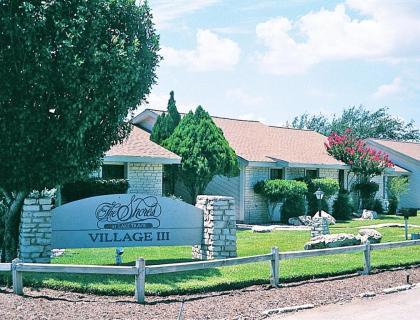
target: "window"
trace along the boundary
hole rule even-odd
[[[279,179],[283,179],[283,169],[270,169],[270,180]]]
[[[307,178],[308,177],[312,179],[318,178],[318,170],[316,169],[306,169],[306,170],[305,174]]]
[[[102,167],[102,178],[105,179],[124,179],[125,177],[125,167],[126,166],[117,164],[118,165],[110,164],[104,164]]]

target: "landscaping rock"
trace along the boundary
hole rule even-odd
[[[299,226],[303,225],[303,224],[298,217],[293,217],[288,219],[288,224],[291,225],[295,226]]]
[[[272,232],[273,230],[273,226],[253,226],[252,229],[253,232],[258,233],[265,233]]]
[[[298,226],[311,226],[313,221],[311,217],[307,215],[301,215],[303,216],[289,218],[288,223],[289,225]]]
[[[382,236],[382,234],[376,230],[372,229],[361,229],[359,230],[359,234],[361,237],[361,241],[362,243],[366,243],[368,241],[371,243],[377,243],[381,242]]]
[[[307,215],[302,215],[304,216],[299,216],[298,218],[303,225],[307,226],[311,226],[313,221],[311,217]]]
[[[307,250],[331,248],[349,246],[357,245],[361,244],[361,237],[350,234],[346,234],[342,233],[343,234],[333,234],[318,236],[313,238],[308,242],[304,245],[304,249]]]
[[[322,217],[326,218],[328,222],[329,225],[333,224],[332,225],[336,224],[336,222],[335,218],[331,215],[324,211],[321,211],[321,217]],[[314,215],[313,219],[318,218],[320,217],[319,213],[318,212]]]
[[[377,219],[378,217],[378,215],[376,211],[364,209],[362,213],[362,214],[361,218],[364,219],[371,219],[369,220]]]
[[[357,212],[353,212],[352,215],[353,216],[357,218],[361,218],[362,214]]]

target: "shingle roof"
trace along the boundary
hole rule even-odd
[[[163,158],[177,160],[181,159],[179,156],[164,148],[150,140],[150,134],[144,130],[135,126],[132,126],[132,130],[130,134],[126,140],[122,143],[114,146],[106,153],[106,156],[125,156],[134,157],[157,158]]]
[[[371,139],[367,139],[374,142],[375,143],[396,151],[418,161],[420,161],[420,143],[412,142],[404,142],[391,140]]]
[[[297,164],[307,164],[334,165],[343,166],[344,164],[330,156],[326,151],[324,144],[327,140],[326,137],[314,131],[297,129],[292,128],[268,126],[258,121],[233,119],[213,116],[212,117],[215,123],[223,132],[225,137],[238,156],[248,161],[267,162],[274,163],[280,160]],[[165,111],[152,109],[146,109],[146,111],[160,114]]]

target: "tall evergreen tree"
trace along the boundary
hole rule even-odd
[[[221,129],[217,127],[208,113],[199,105],[194,113],[191,111],[183,117],[173,134],[163,143],[165,147],[182,157],[179,175],[185,185],[189,191],[192,201],[195,202],[197,194],[203,193],[209,182],[217,175],[232,176],[236,176],[239,172],[237,156],[226,140]]]
[[[171,91],[169,101],[168,99],[167,111],[159,115],[153,128],[150,138],[153,141],[163,146],[163,142],[170,137],[179,123],[181,119],[181,117],[177,109],[173,91]],[[169,190],[169,194],[175,194],[175,185],[179,166],[175,164],[171,165],[164,165],[164,171],[165,183],[167,183]]]
[[[167,112],[159,115],[153,128],[150,138],[153,141],[161,145],[165,139],[169,138],[179,123],[181,119],[181,117],[177,109],[173,91],[171,91],[170,96],[167,107]]]

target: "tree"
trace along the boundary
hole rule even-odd
[[[194,203],[198,194],[203,193],[208,184],[216,175],[235,176],[239,173],[237,156],[226,140],[221,129],[217,127],[208,113],[199,105],[194,113],[191,111],[184,116],[172,135],[162,143],[165,147],[182,157],[180,168],[179,175],[189,192]]]
[[[179,123],[181,119],[181,117],[177,109],[173,91],[171,90],[166,113],[163,113],[157,117],[156,123],[153,127],[150,138],[153,141],[161,145],[162,145],[164,141],[170,137]],[[175,164],[171,165],[164,165],[164,176],[167,180],[170,190],[169,192],[172,196],[175,192],[175,188],[176,178],[178,171],[178,165]]]
[[[387,186],[387,191],[389,199],[389,205],[388,212],[391,213],[395,214],[398,208],[398,205],[400,201],[401,196],[408,191],[409,187],[408,177],[391,177],[388,179]]]
[[[389,160],[389,156],[385,153],[376,150],[367,146],[365,141],[355,137],[351,129],[347,128],[342,136],[334,132],[328,137],[328,141],[325,144],[328,154],[350,166],[349,173],[354,173],[358,182],[354,185],[356,192],[357,190],[362,197],[362,204],[369,207],[377,190],[377,184],[369,180],[375,176],[380,175],[384,172],[386,168],[393,167],[393,163]]]
[[[305,113],[294,118],[291,125],[296,128],[313,130],[327,136],[334,132],[338,134],[344,134],[346,128],[352,128],[354,135],[361,139],[371,138],[386,139],[405,141],[420,141],[420,131],[416,128],[413,120],[407,123],[403,119],[391,115],[388,108],[380,108],[375,111],[371,111],[363,106],[355,107],[344,108],[342,115],[335,115],[330,119],[324,115],[312,115]]]
[[[170,92],[170,97],[168,101],[167,112],[159,115],[153,128],[151,134],[150,139],[158,144],[162,144],[163,141],[170,137],[179,123],[181,119],[181,117],[177,109],[173,91]]]
[[[0,155],[0,190],[4,195],[6,203],[4,246],[7,260],[11,260],[16,254],[21,207],[26,196],[32,190],[59,185],[82,178],[100,166],[102,157],[111,146],[122,141],[128,135],[130,127],[125,121],[128,113],[134,111],[139,103],[144,100],[156,78],[155,70],[159,61],[159,38],[155,31],[147,3],[137,5],[134,0],[63,0],[42,2],[26,1],[4,1],[0,7],[0,95],[0,140],[2,144]]]

